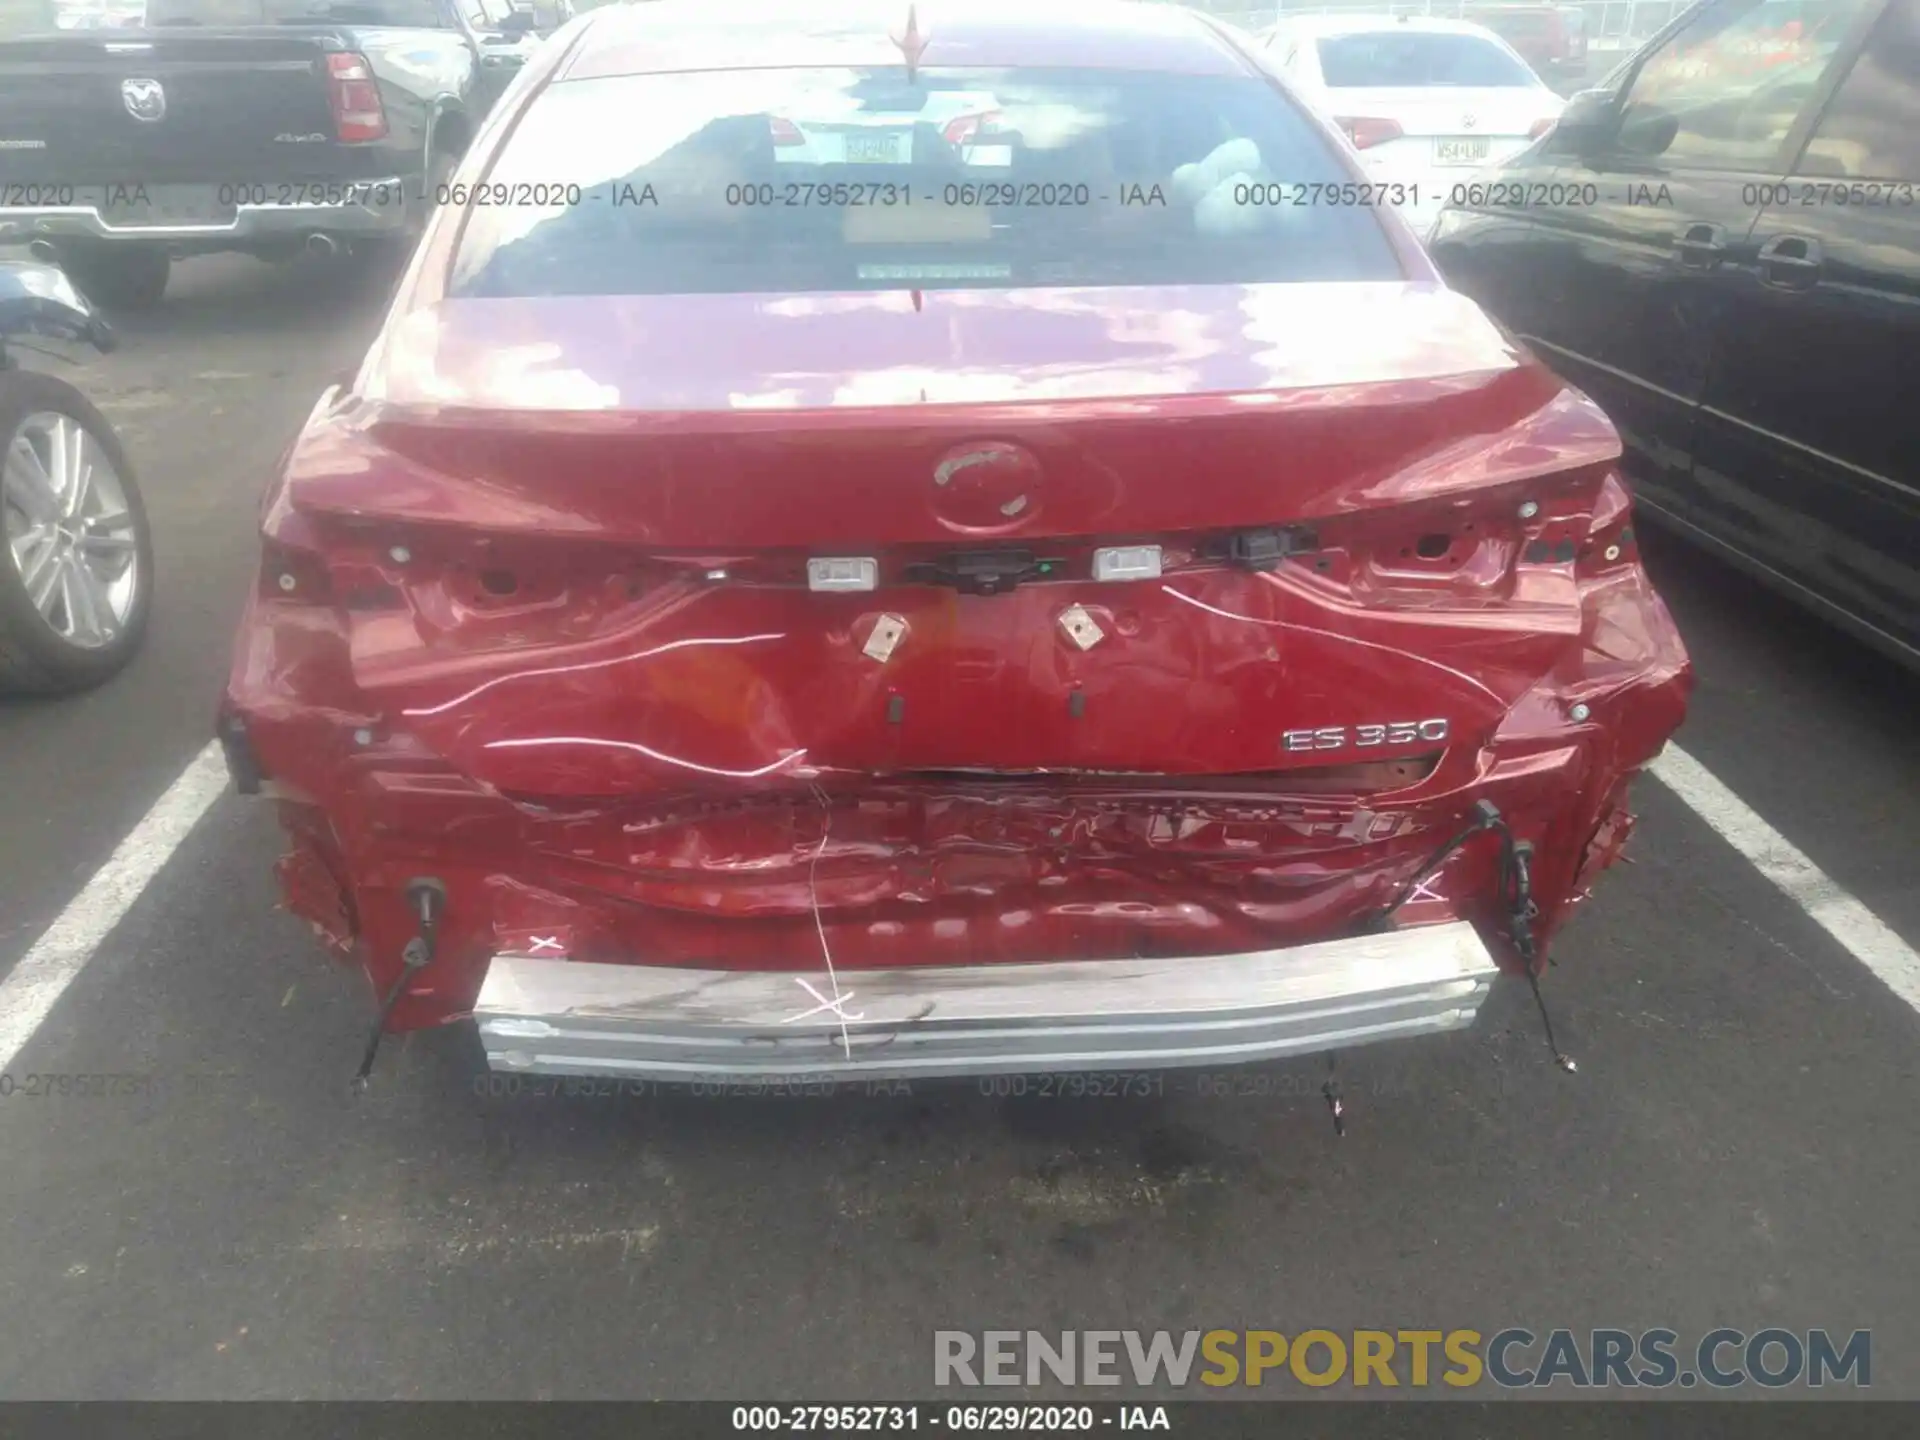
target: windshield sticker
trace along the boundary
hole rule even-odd
[[[860,280],[889,281],[1003,280],[1012,278],[1012,266],[1004,264],[861,264],[856,271]]]

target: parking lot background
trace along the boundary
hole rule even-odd
[[[134,1097],[0,1099],[0,1357],[5,1397],[836,1398],[927,1394],[935,1328],[1466,1327],[1873,1328],[1876,1396],[1920,1396],[1920,1227],[1915,1014],[1671,793],[1647,781],[1633,856],[1566,933],[1545,987],[1578,1075],[1554,1070],[1524,990],[1500,989],[1476,1029],[1452,1040],[1355,1053],[1345,1064],[1351,1133],[1333,1136],[1312,1064],[1259,1067],[1245,1093],[1138,1100],[999,1098],[965,1082],[876,1097],[564,1101],[488,1096],[474,1037],[461,1026],[392,1043],[366,1097],[347,1087],[372,1008],[365,986],[275,908],[272,819],[258,804],[223,796],[169,861],[13,1063],[14,1074],[147,1074],[165,1087]],[[392,278],[360,264],[279,268],[230,257],[184,263],[165,309],[124,326],[125,348],[72,374],[121,428],[147,493],[160,571],[150,646],[115,684],[67,702],[0,704],[0,970],[15,963],[207,740],[239,602],[252,577],[255,505],[278,455],[327,380],[358,360]],[[1917,682],[1698,553],[1652,536],[1650,563],[1695,653],[1700,684],[1683,745],[1910,943],[1920,937]]]

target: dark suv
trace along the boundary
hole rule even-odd
[[[1911,664],[1920,665],[1920,120],[1920,0],[1709,0],[1672,24],[1595,90],[1578,94],[1548,137],[1455,196],[1473,203],[1441,212],[1431,250],[1452,284],[1481,301],[1551,365],[1602,403],[1622,433],[1641,506]]]

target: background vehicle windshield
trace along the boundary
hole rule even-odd
[[[1324,82],[1332,88],[1447,86],[1466,87],[1527,87],[1537,84],[1535,76],[1522,62],[1480,37],[1469,34],[1382,31],[1323,38],[1317,43]]]
[[[1277,282],[1316,279],[1400,279],[1402,272],[1378,219],[1363,207],[1307,203],[1290,185],[1351,179],[1316,126],[1266,81],[1099,71],[922,70],[910,81],[904,68],[719,72],[598,78],[557,84],[532,103],[474,202],[455,267],[454,293],[486,296],[973,287]]]

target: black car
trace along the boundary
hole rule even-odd
[[[0,243],[27,243],[59,260],[85,293],[112,308],[150,306],[161,299],[174,256],[237,250],[268,258],[410,238],[419,228],[483,118],[538,41],[538,21],[502,0],[148,0],[144,29],[59,32],[0,42]]]
[[[1553,132],[1499,169],[1458,188],[1431,235],[1432,253],[1451,283],[1479,300],[1551,365],[1598,400],[1619,426],[1641,507],[1904,660],[1920,666],[1920,0],[1708,0],[1682,16],[1595,89],[1575,96]]]

